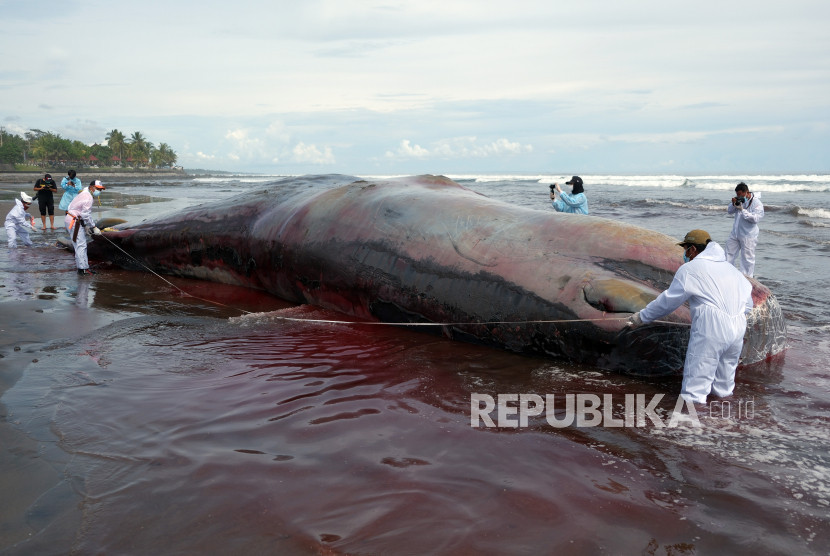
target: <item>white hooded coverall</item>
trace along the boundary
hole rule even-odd
[[[741,252],[740,271],[747,276],[752,277],[754,273],[755,259],[755,250],[759,233],[758,222],[764,217],[764,208],[758,193],[753,193],[752,198],[740,207],[735,207],[731,202],[728,207],[728,214],[734,215],[733,229],[726,243],[727,259],[729,263],[733,265],[739,251]]]
[[[65,226],[69,234],[71,240],[74,230],[75,218],[81,219],[81,226],[78,232],[77,239],[74,243],[76,266],[80,270],[89,268],[87,253],[87,240],[84,227],[94,227],[95,223],[92,217],[93,196],[88,189],[83,189],[72,201],[69,205],[65,219]]]
[[[24,245],[31,246],[32,242],[30,238],[28,230],[33,229],[31,216],[27,214],[20,199],[15,199],[15,205],[5,218],[4,226],[7,234],[8,248],[17,248],[17,236],[19,235]]]
[[[733,394],[735,374],[742,348],[746,325],[746,314],[753,309],[752,287],[748,280],[733,266],[727,262],[724,251],[718,243],[710,242],[704,250],[692,260],[679,268],[670,286],[639,313],[643,323],[649,323],[674,311],[688,300],[691,314],[691,332],[685,360],[681,395],[686,401],[704,404],[710,391],[721,398]]]

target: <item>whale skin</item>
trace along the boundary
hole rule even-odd
[[[94,241],[89,248],[89,257],[139,271],[145,265],[156,272],[262,289],[287,301],[335,310],[367,321],[443,324],[417,329],[437,331],[453,339],[500,347],[517,353],[550,357],[633,375],[652,376],[676,374],[682,370],[689,333],[690,316],[687,304],[661,321],[631,330],[625,320],[667,288],[682,259],[682,249],[669,236],[615,220],[524,208],[487,197],[442,176],[425,175],[400,178],[363,180],[344,176],[308,176],[286,179],[262,192],[242,196],[104,232],[109,241]],[[741,365],[760,362],[784,350],[787,330],[780,307],[769,289],[751,278],[755,308],[749,316]]]

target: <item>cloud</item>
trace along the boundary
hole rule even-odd
[[[3,124],[2,126],[5,132],[18,135],[22,137],[28,132],[28,128],[22,126],[14,122],[14,121],[10,116],[4,120],[10,123]]]
[[[96,144],[104,144],[107,129],[95,120],[85,119],[76,119],[70,123],[55,127],[55,131],[59,132],[64,137],[69,137],[79,140],[88,145]],[[152,141],[153,137],[148,139]]]
[[[612,135],[596,136],[594,142],[609,141],[609,142],[632,143],[673,144],[678,144],[700,142],[715,136],[725,135],[779,133],[785,130],[784,126],[757,126],[720,129],[714,129],[703,131],[681,131],[646,133],[627,133]]]
[[[284,144],[288,144],[290,141],[290,133],[283,121],[277,120],[269,124],[264,133],[269,139],[278,141]]]
[[[826,69],[828,2],[808,0],[784,10],[776,3],[741,0],[726,11],[720,2],[705,1],[694,4],[647,2],[635,10],[625,3],[528,1],[520,11],[505,3],[464,0],[276,2],[245,0],[234,4],[234,18],[215,1],[194,12],[190,4],[150,1],[142,11],[127,3],[109,3],[106,10],[80,0],[0,0],[6,28],[0,39],[0,51],[15,52],[16,45],[27,44],[25,59],[6,55],[0,62],[0,119],[15,115],[19,134],[33,128],[58,132],[70,139],[102,141],[109,128],[143,130],[153,142],[165,142],[178,152],[181,164],[198,164],[207,155],[216,169],[297,173],[315,164],[338,164],[334,170],[359,174],[378,168],[391,174],[434,169],[546,172],[553,167],[579,166],[617,171],[655,167],[656,160],[674,160],[677,167],[703,171],[752,166],[824,172],[830,143]],[[32,40],[46,29],[82,28],[95,21],[96,41]],[[139,34],[152,26],[159,38],[132,49],[97,48]],[[101,123],[100,135],[71,123],[88,118]]]
[[[387,151],[385,156],[388,158],[402,159],[411,158],[426,158],[430,156],[430,152],[418,145],[411,146],[409,139],[404,139],[396,151]]]
[[[325,164],[335,164],[335,158],[330,147],[325,147],[322,152],[316,145],[310,145],[300,142],[292,150],[294,162],[302,163]]]
[[[512,156],[533,151],[533,146],[529,144],[523,144],[503,138],[484,144],[479,144],[476,137],[461,137],[457,138],[437,140],[428,150],[418,145],[412,145],[409,139],[402,140],[398,148],[394,151],[387,151],[385,156],[396,160],[436,158],[446,159],[469,158],[496,158],[506,156]]]
[[[317,49],[314,53],[315,56],[323,57],[342,58],[355,58],[366,57],[376,54],[379,50],[395,46],[398,42],[388,41],[375,41],[353,40],[352,41],[340,42],[333,46]]]
[[[225,135],[225,139],[230,143],[230,147],[228,156],[234,160],[262,158],[267,154],[267,146],[261,135],[248,129],[240,128],[228,130]]]

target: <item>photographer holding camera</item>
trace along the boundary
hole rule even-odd
[[[44,232],[46,229],[46,219],[47,211],[49,216],[52,230],[55,230],[54,221],[54,199],[53,194],[57,192],[57,185],[49,173],[46,173],[44,178],[38,179],[34,186],[34,190],[37,191],[36,197],[38,201],[41,218]]]
[[[574,176],[565,184],[573,186],[571,194],[563,192],[558,183],[555,183],[550,186],[550,197],[554,209],[558,212],[583,214],[585,215],[589,214],[587,198],[584,192],[583,183],[582,179],[578,176]],[[559,199],[556,198],[556,193],[558,193]]]
[[[727,210],[729,215],[734,215],[734,220],[732,232],[726,242],[727,261],[733,265],[740,250],[741,256],[739,268],[742,273],[749,277],[753,277],[755,262],[755,250],[759,233],[758,222],[764,217],[764,207],[757,195],[750,192],[748,186],[742,181],[735,188],[736,196],[732,198]]]
[[[82,192],[84,188],[80,179],[76,177],[76,172],[74,169],[70,169],[67,176],[63,178],[60,185],[65,191],[63,194],[59,204],[59,209],[64,211],[68,210],[69,205],[80,192]]]

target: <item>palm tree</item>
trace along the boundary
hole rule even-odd
[[[43,164],[51,162],[63,160],[65,161],[69,159],[72,145],[71,141],[61,138],[59,134],[54,134],[51,132],[46,132],[36,138],[33,142],[32,154],[34,158]]]
[[[114,153],[118,153],[119,157],[123,163],[125,143],[125,135],[116,129],[114,129],[108,133],[106,137],[107,143]]]
[[[160,143],[157,149],[153,149],[151,153],[151,161],[155,167],[162,166],[170,166],[174,165],[177,159],[176,153],[165,143]]]
[[[131,156],[137,161],[141,161],[145,162],[149,161],[149,156],[153,147],[152,143],[148,142],[140,131],[136,131],[131,135],[129,143],[129,151]]]

